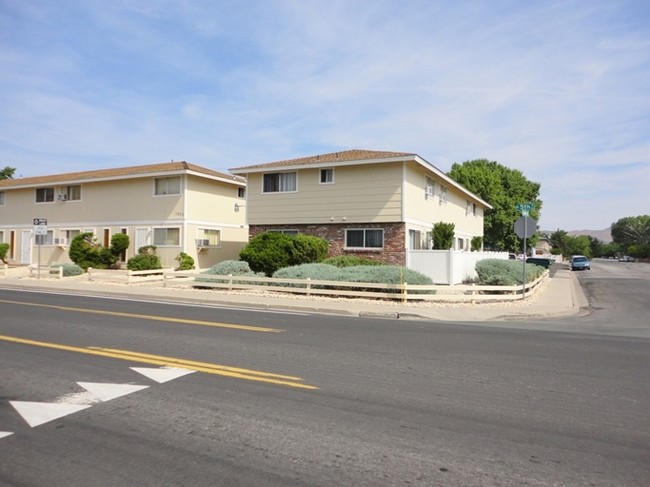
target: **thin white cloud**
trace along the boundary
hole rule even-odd
[[[620,4],[605,1],[459,2],[348,0],[218,2],[126,0],[119,2],[69,0],[54,4],[25,0],[4,3],[0,27],[0,166],[10,165],[25,175],[182,159],[218,169],[349,148],[412,151],[447,171],[453,162],[486,157],[522,171],[528,178],[542,184],[543,213],[541,225],[550,228],[603,228],[624,215],[650,213],[650,201],[645,190],[649,163],[650,103],[646,82],[650,77],[650,9],[640,1]]]

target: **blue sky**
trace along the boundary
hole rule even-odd
[[[455,163],[483,157],[521,171],[529,180],[541,183],[543,205],[540,226],[548,230],[604,229],[621,217],[650,214],[650,1],[541,1],[335,0],[111,0],[0,0],[0,167],[17,167],[16,177],[183,160],[221,171],[234,167],[355,148],[415,152],[445,172]]]

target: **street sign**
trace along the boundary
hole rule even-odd
[[[522,239],[528,238],[532,236],[536,233],[537,229],[537,220],[527,216],[522,216],[515,222],[514,226],[515,234]]]
[[[38,236],[42,236],[47,235],[47,219],[35,218],[33,220],[34,230],[33,228],[34,235]]]
[[[530,211],[531,211],[535,208],[535,204],[532,202],[528,202],[526,203],[518,203],[515,205],[517,210],[524,216],[529,216]]]

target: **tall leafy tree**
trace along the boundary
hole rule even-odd
[[[642,215],[633,217],[625,217],[612,224],[611,229],[611,233],[613,241],[620,244],[625,247],[633,245],[646,245],[650,244],[650,215]]]
[[[490,161],[486,159],[480,159],[453,164],[448,174],[454,180],[489,203],[494,208],[485,212],[484,225],[484,244],[486,249],[503,250],[514,252],[522,247],[521,241],[514,232],[514,224],[521,215],[517,209],[515,204],[531,202],[535,204],[535,208],[530,212],[530,216],[535,219],[539,218],[542,202],[539,198],[540,184],[528,180],[521,171],[509,168],[495,161]],[[535,245],[536,236],[531,236],[528,243],[530,248]]]
[[[12,168],[8,166],[3,169],[0,169],[0,180],[13,179],[13,176],[15,172],[16,168]]]

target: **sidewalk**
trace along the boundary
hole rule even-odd
[[[387,302],[374,300],[284,295],[278,293],[240,292],[230,292],[218,290],[201,290],[182,287],[164,287],[159,283],[129,285],[70,278],[60,280],[48,277],[41,278],[12,276],[0,277],[0,289],[12,289],[57,292],[69,294],[109,296],[148,301],[180,302],[207,305],[302,312],[312,312],[356,316],[467,322],[504,321],[552,318],[577,315],[586,312],[588,304],[577,278],[564,266],[557,264],[547,281],[539,286],[533,294],[525,299],[507,302],[471,304],[467,303],[413,303]]]

